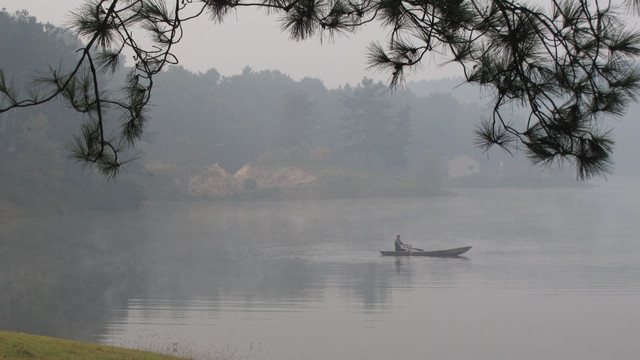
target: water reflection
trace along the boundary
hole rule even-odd
[[[108,322],[106,309],[125,305],[128,296],[140,283],[140,270],[136,263],[137,254],[136,247],[126,246],[129,251],[121,251],[123,244],[119,244],[115,238],[113,243],[89,242],[78,236],[74,228],[60,219],[44,218],[35,223],[34,219],[23,220],[28,223],[17,236],[3,236],[0,258],[0,328],[31,333],[87,340]]]
[[[481,353],[495,359],[509,359],[530,342],[529,326],[543,333],[572,329],[564,320],[580,323],[580,312],[592,314],[609,344],[604,350],[627,346],[630,350],[616,359],[623,359],[637,349],[626,334],[640,332],[638,325],[627,325],[622,334],[615,329],[624,321],[640,320],[640,312],[630,305],[640,299],[640,249],[635,238],[640,226],[635,220],[640,214],[627,193],[583,190],[462,193],[457,197],[445,198],[346,201],[165,204],[157,203],[133,212],[80,214],[73,216],[0,220],[0,328],[4,329],[138,347],[153,341],[163,346],[179,337],[206,349],[209,344],[238,346],[262,359],[319,358],[350,358],[378,358],[399,356],[387,345],[408,337],[403,353],[408,358],[420,358],[425,344],[436,358],[467,359]],[[392,258],[380,256],[377,251],[390,248],[398,230],[415,245],[429,250],[474,245],[465,258]],[[478,348],[501,337],[516,345],[500,353]],[[583,330],[567,347],[590,347],[586,339],[597,330]],[[557,358],[557,352],[550,350],[528,358]],[[147,334],[158,334],[159,340],[140,339]],[[548,347],[554,339],[540,335]],[[461,338],[465,344],[451,353],[451,346],[459,346]],[[537,313],[518,312],[524,309],[537,309]],[[512,329],[524,326],[520,334]],[[254,344],[261,344],[259,355]]]
[[[381,259],[376,251],[366,251],[358,248],[378,246],[338,243],[341,239],[326,240],[318,244],[302,239],[302,245],[276,231],[276,241],[266,240],[247,246],[246,222],[241,224],[231,245],[225,240],[229,235],[222,226],[222,235],[214,234],[209,238],[193,236],[202,232],[194,222],[179,238],[172,228],[174,223],[201,217],[203,212],[182,209],[170,215],[160,208],[165,226],[153,225],[159,217],[156,212],[136,214],[126,213],[109,218],[101,214],[47,218],[12,220],[12,227],[21,229],[15,237],[4,237],[3,247],[11,250],[0,253],[0,288],[1,328],[19,331],[85,340],[91,340],[123,319],[113,319],[113,315],[132,316],[129,311],[123,312],[117,309],[135,310],[140,303],[148,304],[150,314],[158,314],[155,305],[168,306],[170,319],[177,316],[195,299],[205,299],[208,312],[225,310],[224,304],[232,303],[247,311],[268,307],[270,311],[295,311],[319,305],[330,291],[348,301],[361,311],[373,311],[388,307],[390,288],[414,286],[422,281],[443,284],[454,281],[457,262],[433,260],[433,266],[423,279],[414,279],[414,268],[422,259]],[[239,226],[236,218],[230,226]],[[390,264],[395,271],[389,271]]]

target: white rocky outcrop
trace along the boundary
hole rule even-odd
[[[277,168],[247,164],[232,175],[231,175],[217,164],[204,167],[198,170],[190,171],[184,189],[188,194],[198,196],[225,197],[244,192],[256,191],[273,188],[290,189],[306,184],[308,184],[316,180],[314,176],[300,169],[289,167],[283,167]]]

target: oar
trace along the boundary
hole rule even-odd
[[[409,247],[410,251],[425,251],[422,249],[412,247],[409,243]]]

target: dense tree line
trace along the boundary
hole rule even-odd
[[[299,166],[314,165],[344,166],[354,169],[405,174],[433,174],[447,160],[458,154],[482,156],[473,146],[473,121],[481,110],[477,105],[460,103],[451,95],[440,93],[425,97],[419,97],[407,90],[391,92],[387,86],[365,78],[361,83],[328,90],[320,80],[307,78],[297,81],[278,71],[254,71],[248,67],[240,74],[227,77],[221,76],[216,70],[196,74],[179,67],[174,67],[160,74],[150,114],[153,118],[143,139],[144,161],[157,161],[162,163],[202,165],[218,164],[231,174],[249,162],[258,162]],[[313,157],[319,150],[325,156]]]
[[[68,155],[80,117],[76,112],[53,103],[38,107],[10,111],[0,114],[0,173],[5,202],[57,203],[72,206],[86,202],[114,206],[141,201],[149,193],[155,197],[171,188],[171,179],[155,176],[152,165],[194,168],[217,164],[232,174],[247,163],[259,163],[276,166],[334,166],[399,175],[423,183],[439,184],[445,176],[444,164],[456,155],[465,154],[480,159],[484,158],[473,146],[473,124],[484,109],[473,103],[463,103],[447,93],[434,92],[426,96],[419,96],[405,88],[392,91],[385,85],[365,78],[360,84],[346,85],[336,89],[326,89],[321,80],[308,78],[297,81],[278,71],[254,71],[248,66],[239,74],[225,77],[213,69],[203,73],[194,73],[175,65],[158,74],[155,96],[149,106],[149,122],[135,161],[117,182],[108,184],[90,168],[81,171]],[[42,62],[62,57],[78,46],[78,39],[59,28],[39,23],[23,11],[14,16],[0,11],[0,47],[10,50],[1,62],[17,69],[16,83],[24,82],[31,76],[32,58]],[[75,61],[70,58],[59,64],[62,69]],[[124,75],[129,69],[121,68],[116,77]]]
[[[406,70],[419,66],[426,55],[436,52],[460,66],[467,82],[479,85],[491,94],[491,115],[480,121],[476,134],[477,145],[486,150],[496,145],[510,152],[523,149],[534,163],[547,165],[568,161],[574,165],[578,179],[609,173],[613,148],[611,132],[601,124],[605,118],[622,115],[640,91],[640,73],[633,62],[640,53],[640,32],[628,28],[616,2],[550,0],[546,7],[516,0],[400,1],[354,1],[332,0],[324,2],[289,0],[247,2],[229,1],[86,0],[74,14],[73,30],[87,41],[79,51],[75,65],[67,72],[50,71],[40,82],[44,91],[42,95],[35,86],[27,96],[20,96],[17,89],[0,77],[0,112],[45,104],[56,98],[61,98],[78,112],[85,114],[81,134],[76,138],[73,155],[80,161],[93,165],[105,176],[114,176],[128,159],[125,155],[143,135],[148,120],[147,111],[157,75],[169,66],[180,62],[172,51],[185,35],[183,23],[207,14],[219,22],[235,9],[245,7],[266,8],[270,14],[279,14],[283,29],[295,40],[353,32],[365,24],[374,23],[389,29],[386,45],[371,43],[368,56],[371,67],[390,72],[392,88],[403,82]],[[119,92],[107,91],[99,72],[115,73],[126,50],[134,53],[135,64],[121,82]],[[527,121],[517,124],[509,114],[514,106],[527,113]],[[627,8],[638,9],[638,0],[626,1]],[[109,123],[115,123],[120,130],[112,135]],[[108,109],[117,113],[116,121],[110,118]],[[140,41],[139,35],[151,41]]]
[[[82,117],[76,112],[53,102],[40,107],[10,111],[0,114],[0,211],[23,212],[26,206],[30,212],[47,212],[53,209],[64,210],[97,206],[104,207],[117,207],[133,205],[145,197],[142,187],[134,181],[134,176],[124,175],[121,183],[105,186],[106,180],[93,174],[93,170],[80,168],[77,163],[69,158],[70,146]],[[64,69],[76,60],[73,55],[80,44],[79,39],[69,32],[51,25],[40,23],[24,10],[13,15],[0,10],[0,65],[16,69],[15,76],[5,81],[20,84],[28,83],[33,76],[39,76],[32,69],[44,69],[51,64],[56,64],[56,69]],[[129,173],[134,173],[139,169],[133,165]]]

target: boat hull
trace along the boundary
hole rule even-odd
[[[435,251],[379,251],[384,256],[416,256],[439,257],[457,257],[471,249],[471,246],[467,247],[463,247],[451,249]]]

